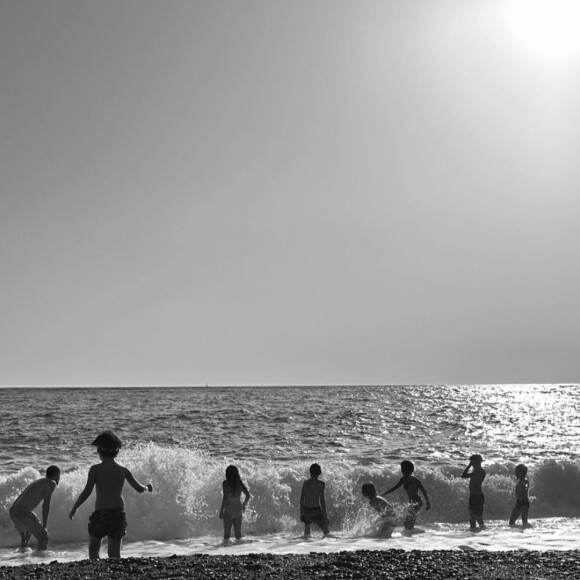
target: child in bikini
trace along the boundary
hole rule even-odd
[[[222,483],[223,498],[220,510],[219,517],[223,520],[224,532],[224,543],[229,543],[231,536],[231,530],[233,525],[236,540],[238,541],[242,539],[241,529],[243,512],[250,498],[250,493],[242,481],[237,466],[231,465],[226,468],[226,478]],[[246,498],[242,504],[241,500],[241,495],[243,492]]]

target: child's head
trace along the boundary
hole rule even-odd
[[[117,456],[122,445],[121,440],[111,431],[103,431],[92,443],[92,445],[97,447],[97,450],[100,455],[113,458]]]
[[[316,463],[315,463],[310,466],[309,472],[312,477],[317,477],[321,475],[322,471],[320,465]]]
[[[226,469],[225,475],[228,482],[232,484],[238,483],[241,479],[238,468],[237,467],[233,465],[229,465]]]
[[[483,460],[482,456],[478,454],[475,454],[470,457],[470,462],[474,465],[478,465],[480,466],[482,464]]]
[[[522,479],[526,477],[528,469],[524,464],[518,464],[515,468],[515,474],[518,479]]]
[[[377,493],[374,484],[370,483],[366,483],[362,485],[362,487],[361,492],[364,497],[370,499],[376,497]]]
[[[53,465],[52,465],[47,468],[46,473],[46,478],[51,479],[58,483],[60,479],[60,470],[57,466]]]
[[[405,460],[403,461],[402,461],[400,465],[401,467],[401,471],[403,475],[411,475],[414,471],[414,465],[411,461]]]

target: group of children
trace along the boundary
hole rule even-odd
[[[152,484],[140,484],[128,469],[114,461],[123,443],[112,431],[104,431],[93,442],[102,463],[90,466],[86,485],[71,509],[68,517],[73,520],[77,510],[96,488],[95,509],[89,519],[89,558],[98,559],[103,537],[108,537],[107,551],[110,558],[120,558],[121,543],[127,527],[122,493],[125,481],[138,492],[153,491]],[[27,549],[31,534],[38,540],[37,550],[46,550],[48,542],[47,525],[52,495],[61,478],[58,466],[49,466],[45,477],[31,483],[16,499],[9,511],[12,520],[21,537],[21,549]],[[380,536],[390,537],[397,522],[395,510],[383,497],[403,487],[408,499],[404,521],[405,533],[412,533],[418,513],[423,506],[423,495],[426,511],[431,507],[429,497],[420,480],[413,475],[415,465],[406,459],[401,464],[402,477],[397,484],[379,495],[371,482],[362,486],[362,494],[380,517]],[[223,522],[225,543],[230,542],[232,527],[236,540],[240,540],[243,514],[251,495],[241,478],[237,466],[231,465],[227,467],[222,487],[223,497],[219,515]],[[318,524],[325,536],[330,533],[325,501],[325,482],[319,479],[322,472],[317,463],[310,466],[310,478],[303,483],[300,499],[300,521],[304,523],[304,535],[309,538],[312,524]],[[469,515],[471,531],[478,531],[484,527],[483,519],[484,497],[482,486],[486,474],[482,467],[483,458],[474,454],[460,477],[469,479]],[[516,501],[509,520],[510,526],[515,526],[520,514],[524,528],[528,526],[528,512],[529,508],[527,470],[525,465],[520,464],[514,469],[517,480],[515,489]],[[41,524],[34,510],[43,501]]]

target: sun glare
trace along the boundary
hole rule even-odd
[[[580,0],[512,0],[509,10],[510,23],[518,39],[529,49],[543,57],[558,59],[580,56]]]

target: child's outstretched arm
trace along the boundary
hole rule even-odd
[[[397,490],[398,488],[402,486],[404,482],[404,478],[401,478],[397,484],[379,495],[384,496],[393,492]]]
[[[146,491],[152,492],[153,488],[151,484],[143,485],[138,482],[131,473],[129,469],[125,468],[125,476],[126,480],[138,493],[142,493]]]
[[[77,510],[88,498],[91,494],[95,484],[95,480],[94,465],[89,470],[86,486],[79,496],[73,507],[69,513],[69,519],[73,520]]]

